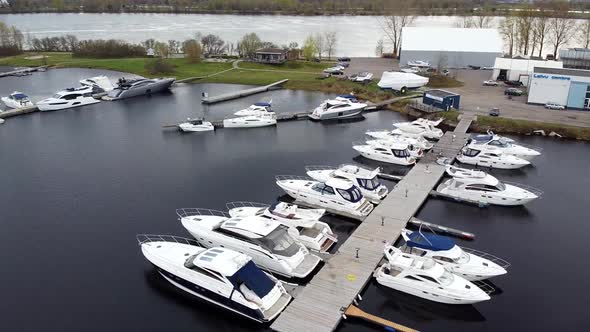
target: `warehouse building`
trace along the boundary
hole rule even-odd
[[[570,49],[561,49],[559,52],[559,59],[563,62],[563,68],[583,69],[590,70],[590,49],[584,48],[572,48]]]
[[[565,106],[569,109],[590,110],[590,71],[575,69],[564,69],[535,67],[531,79],[528,95],[528,103],[535,104],[541,104],[554,103]]]
[[[406,66],[409,61],[427,61],[431,67],[442,69],[447,68],[461,68],[471,66],[489,67],[493,66],[496,58],[503,56],[503,44],[502,39],[497,29],[442,28],[438,27],[404,27],[402,31],[402,38],[400,56],[400,66]]]
[[[530,79],[530,77],[533,73],[535,67],[554,68],[563,68],[563,63],[559,61],[552,61],[539,59],[517,58],[495,58],[494,68],[492,76],[492,80],[505,81],[518,81],[522,82],[524,86],[528,86]]]

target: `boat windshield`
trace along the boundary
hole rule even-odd
[[[369,190],[373,190],[377,188],[381,185],[380,181],[376,178],[378,177],[376,176],[371,179],[357,179],[357,181],[361,187]]]
[[[399,158],[403,158],[410,157],[410,152],[406,149],[402,150],[392,149],[393,155]]]
[[[498,182],[498,184],[496,186],[497,189],[501,191],[504,191],[506,188],[505,184],[500,182]]]
[[[509,143],[504,140],[501,139],[498,139],[490,141],[489,145],[493,146],[504,147],[509,147],[510,145]]]
[[[466,252],[462,251],[460,256],[458,258],[454,259],[454,263],[455,262],[459,264],[465,264],[469,262],[470,261],[470,257]]]
[[[286,257],[292,257],[299,251],[300,247],[298,243],[288,234],[288,227],[284,225],[281,225],[264,237],[259,239],[262,244],[273,253],[279,255]]]
[[[444,286],[448,286],[453,282],[454,278],[452,274],[445,270],[444,270],[443,274],[438,278],[439,282]]]
[[[353,203],[359,202],[363,197],[363,196],[358,187],[354,186],[353,186],[348,189],[344,190],[345,189],[337,189],[338,192],[344,199]]]
[[[55,94],[51,97],[53,98],[58,99],[62,97],[62,95],[58,93],[56,94]]]

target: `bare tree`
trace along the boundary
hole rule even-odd
[[[579,29],[578,34],[576,39],[580,46],[587,48],[590,46],[590,20],[585,20],[587,21],[584,21]]]
[[[565,17],[551,17],[549,20],[549,40],[553,48],[553,54],[554,58],[557,58],[558,49],[569,41],[573,33],[575,26],[575,20],[571,19],[567,13],[563,13]]]
[[[330,32],[325,32],[324,36],[325,44],[325,49],[328,54],[328,59],[331,59],[331,57],[335,50],[337,41],[337,35],[336,31],[332,31]]]
[[[459,16],[456,20],[454,24],[455,27],[460,28],[470,28],[474,27],[474,22],[472,19],[472,17],[466,16]]]
[[[380,22],[381,27],[383,31],[392,44],[393,46],[393,54],[397,56],[399,53],[401,46],[402,32],[403,28],[411,24],[414,20],[416,16],[409,15],[407,9],[401,9],[401,15],[395,15],[385,16]]]
[[[516,18],[511,16],[507,17],[500,23],[499,28],[501,34],[505,42],[508,47],[508,52],[511,57],[514,53],[514,49],[518,38]]]
[[[473,16],[472,21],[473,27],[483,29],[493,28],[494,26],[494,17],[491,15],[487,15],[490,14],[486,11],[481,11],[476,14]]]
[[[543,11],[542,14],[534,19],[533,24],[533,34],[534,38],[533,41],[534,45],[539,45],[538,57],[542,57],[543,48],[546,42],[549,31],[549,18]]]
[[[380,57],[382,57],[384,52],[384,46],[383,39],[379,39],[381,40],[378,40],[377,45],[375,50],[375,54]]]
[[[314,38],[317,53],[320,60],[321,62],[322,56],[326,49],[326,45],[325,42],[324,37],[321,33],[317,33]]]
[[[518,30],[518,50],[526,56],[529,52],[529,47],[532,41],[532,27],[534,19],[532,10],[527,9],[519,12],[516,18],[516,26]]]

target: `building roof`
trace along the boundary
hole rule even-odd
[[[532,72],[534,68],[538,67],[553,68],[563,68],[563,64],[561,61],[545,60],[540,60],[521,58],[509,58],[497,57],[494,64],[494,69],[499,69],[514,70],[521,71]]]
[[[449,91],[438,89],[431,89],[433,90],[428,90],[424,92],[426,94],[442,98],[450,96],[457,96],[458,94]]]
[[[503,54],[503,41],[497,29],[479,29],[457,28],[425,27],[404,27],[401,48],[402,51],[442,51],[492,53]]]
[[[256,50],[256,53],[277,54],[286,54],[287,52],[286,50],[278,48],[263,48]]]
[[[590,71],[588,70],[575,69],[553,68],[535,67],[534,69],[534,73],[547,74],[551,74],[566,75],[571,76],[590,77]]]

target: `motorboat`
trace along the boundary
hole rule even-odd
[[[415,60],[413,61],[408,61],[407,64],[410,67],[426,68],[430,67],[430,66],[429,62],[419,60]]]
[[[263,113],[267,113],[272,112],[271,107],[271,102],[258,102],[253,104],[247,108],[245,109],[240,110],[234,113],[234,115],[239,116],[244,116],[257,115]]]
[[[354,82],[368,82],[372,80],[373,76],[373,74],[369,72],[363,71],[365,72],[360,72],[356,74],[350,76],[349,79],[350,80]]]
[[[6,121],[2,118],[0,118],[0,124],[4,124],[5,122]]]
[[[266,112],[254,115],[242,116],[234,118],[224,119],[223,122],[223,126],[226,128],[253,128],[258,127],[273,126],[277,124],[276,115],[274,112]]]
[[[331,213],[341,215],[355,219],[362,220],[373,210],[373,206],[363,195],[359,188],[349,181],[335,178],[331,178],[324,182],[317,181],[306,177],[280,175],[276,177],[276,183],[280,187],[290,196],[304,204],[325,209]]]
[[[401,122],[392,124],[400,131],[393,131],[393,133],[406,133],[415,136],[421,136],[428,139],[439,140],[443,135],[443,131],[435,126],[439,125],[442,121],[442,117],[440,120],[434,121],[423,119],[417,119],[413,121],[409,122]]]
[[[365,134],[375,139],[382,140],[397,142],[406,143],[411,146],[419,148],[423,150],[429,150],[433,148],[434,144],[423,137],[421,135],[411,136],[403,132],[395,132],[387,130],[369,130]]]
[[[377,204],[389,193],[388,188],[377,178],[381,168],[372,169],[372,170],[355,165],[345,164],[338,167],[324,166],[307,166],[305,167],[307,175],[316,180],[321,182],[325,182],[332,178],[342,179],[350,181],[359,188],[364,197],[365,197],[371,202]]]
[[[115,88],[109,91],[106,99],[111,100],[115,100],[140,96],[150,96],[150,95],[168,90],[175,81],[175,78],[154,78],[156,79],[140,78],[132,79],[120,78],[117,82]]]
[[[83,79],[78,82],[83,86],[89,86],[94,88],[94,93],[103,93],[108,92],[114,89],[115,87],[107,76],[103,75],[99,76]]]
[[[468,248],[463,248],[457,245],[451,238],[435,234],[424,232],[422,230],[414,231],[404,229],[400,232],[405,242],[399,249],[403,252],[431,259],[442,265],[445,269],[470,281],[475,281],[487,279],[506,274],[509,263],[492,255]]]
[[[188,209],[184,208],[176,211],[184,228],[200,243],[207,247],[214,247],[218,246],[234,250],[250,256],[257,265],[273,273],[279,274],[289,278],[305,278],[314,270],[322,259],[310,253],[304,245],[293,237],[288,227],[277,221],[257,216],[239,217],[232,217],[225,212],[205,209]]]
[[[370,159],[392,164],[407,166],[414,165],[416,162],[416,158],[412,157],[410,152],[408,149],[408,143],[392,142],[386,143],[383,141],[374,140],[369,142],[353,142],[353,149],[360,153],[364,157]]]
[[[427,84],[429,80],[427,77],[421,76],[414,73],[409,73],[394,71],[387,71],[382,74],[381,79],[377,85],[382,89],[389,89],[393,90],[398,91],[403,94],[407,92],[408,89],[413,89],[421,87]]]
[[[420,159],[424,154],[423,150],[417,146],[412,145],[402,140],[398,141],[386,140],[375,139],[373,140],[366,140],[366,144],[380,146],[393,149],[398,149],[400,144],[408,146],[405,148],[410,152],[410,156],[416,159]]]
[[[518,184],[503,183],[493,176],[482,171],[466,169],[453,166],[447,165],[446,172],[452,177],[443,182],[437,187],[436,191],[444,195],[460,200],[464,200],[486,204],[490,204],[508,206],[524,205],[538,198],[542,193],[540,190],[530,187]]]
[[[193,132],[212,131],[215,129],[211,122],[205,121],[203,119],[199,118],[195,119],[191,119],[189,118],[186,122],[178,124],[179,131],[180,130],[184,132]]]
[[[307,116],[313,120],[322,120],[339,119],[353,117],[359,115],[367,105],[358,101],[354,95],[340,95],[333,99],[324,101],[321,105],[314,109],[312,113]]]
[[[505,154],[511,155],[530,161],[535,157],[541,155],[540,149],[538,148],[529,147],[516,143],[512,140],[507,140],[506,138],[493,134],[481,135],[475,135],[471,137],[468,146],[484,149],[490,147],[494,150],[501,150]]]
[[[489,147],[485,148],[475,147],[472,145],[463,147],[460,153],[457,157],[457,160],[462,163],[478,166],[502,169],[517,169],[529,165],[529,161],[512,155],[504,154],[500,149],[493,149]]]
[[[452,273],[448,271],[440,264],[435,261],[431,258],[405,253],[397,248],[388,245],[385,249],[385,255],[388,261],[380,267],[375,273],[375,277],[378,283],[384,286],[406,293],[432,301],[449,304],[471,304],[489,300],[490,296],[475,284],[458,275]]]
[[[421,72],[421,69],[418,67],[407,67],[409,68],[404,68],[400,69],[401,72],[408,73],[412,73],[417,74]]]
[[[19,108],[30,107],[34,106],[34,105],[28,96],[22,92],[14,91],[14,92],[7,96],[1,98],[1,100],[7,107],[16,109]]]
[[[341,65],[335,65],[337,66],[330,67],[323,70],[324,73],[330,74],[334,74],[339,75],[343,74],[345,67]]]
[[[98,103],[101,101],[92,97],[93,90],[92,87],[81,87],[79,88],[71,88],[58,92],[51,97],[38,102],[37,105],[40,111],[52,111],[78,107]]]
[[[203,300],[242,316],[261,323],[270,322],[284,310],[292,298],[279,280],[270,274],[264,272],[258,268],[251,258],[242,253],[221,247],[215,247],[208,249],[199,246],[198,241],[172,236],[144,235],[138,235],[138,241],[144,256],[168,282],[180,289]]]
[[[226,204],[229,215],[233,217],[240,217],[257,216],[277,221],[289,227],[289,230],[295,238],[305,245],[308,249],[323,253],[328,251],[337,241],[337,235],[333,233],[329,225],[318,220],[326,211],[322,209],[304,209],[294,204],[290,204],[285,202],[278,202],[272,205],[250,202],[231,202]]]

